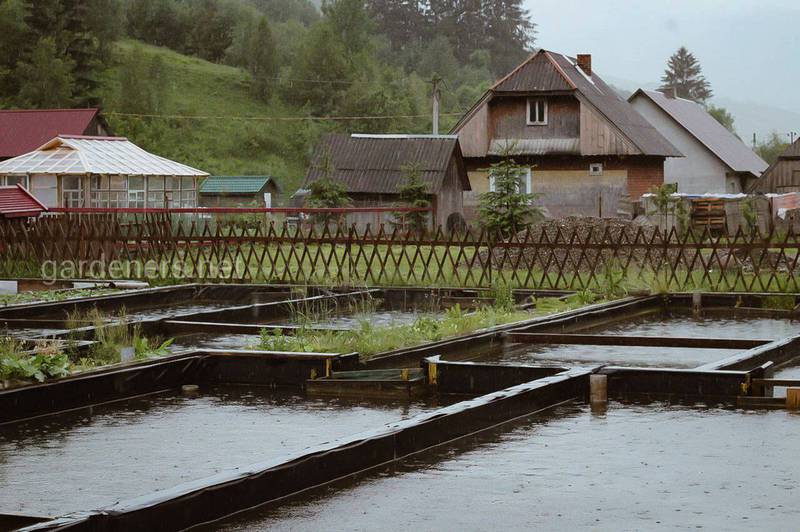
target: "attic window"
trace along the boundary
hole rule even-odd
[[[602,176],[603,174],[603,164],[601,163],[592,163],[589,167],[589,175],[592,176]]]
[[[548,116],[548,107],[546,99],[527,99],[527,125],[546,125]]]

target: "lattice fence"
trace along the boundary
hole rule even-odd
[[[525,288],[676,291],[687,290],[798,292],[800,241],[794,234],[748,235],[741,232],[732,237],[700,233],[663,232],[653,228],[626,226],[563,229],[555,223],[506,238],[475,230],[449,235],[441,230],[422,236],[383,227],[358,231],[352,227],[301,228],[263,223],[222,223],[212,219],[177,220],[167,215],[84,214],[49,217],[30,223],[0,222],[0,277],[97,278],[142,278],[163,280],[232,281],[372,285],[418,285],[486,287],[502,283]]]

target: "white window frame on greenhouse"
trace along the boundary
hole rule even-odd
[[[29,189],[29,180],[27,175],[8,175],[4,176],[0,176],[0,186],[13,186],[17,184],[21,184],[24,188]]]

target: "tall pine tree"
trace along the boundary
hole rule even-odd
[[[676,96],[704,104],[712,95],[711,85],[702,74],[702,70],[698,60],[683,45],[668,59],[668,66],[661,79],[662,84],[658,90],[670,95],[674,93]]]

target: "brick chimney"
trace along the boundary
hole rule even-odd
[[[592,76],[592,58],[591,54],[577,54],[577,66],[580,67],[587,76]]]

